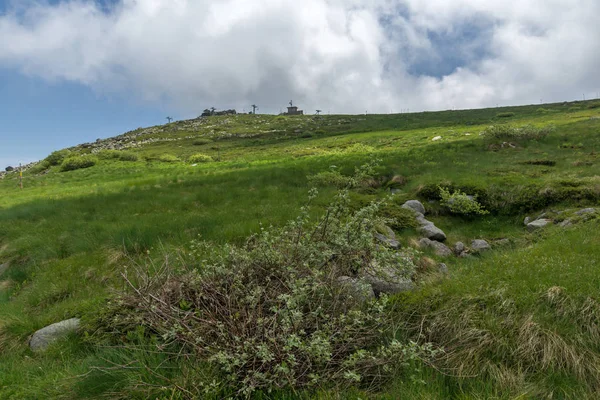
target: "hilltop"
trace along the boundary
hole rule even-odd
[[[382,333],[356,331],[374,338],[358,347],[366,352],[395,343],[411,356],[388,372],[382,365],[372,382],[348,369],[338,383],[335,373],[315,386],[305,377],[272,378],[274,392],[253,392],[255,398],[542,398],[595,398],[600,386],[600,323],[600,242],[599,229],[600,171],[600,102],[591,101],[505,108],[384,115],[330,115],[308,116],[236,115],[206,117],[133,130],[119,136],[58,151],[25,169],[21,191],[16,171],[0,174],[0,398],[184,398],[238,395],[235,379],[199,357],[175,357],[186,345],[174,325],[155,324],[143,302],[153,296],[167,303],[173,286],[181,288],[176,301],[163,311],[181,322],[201,309],[194,283],[207,263],[226,265],[255,284],[265,277],[253,274],[251,265],[268,270],[258,250],[275,249],[271,255],[294,254],[290,232],[343,208],[331,240],[313,244],[304,233],[297,233],[308,261],[338,250],[336,265],[350,265],[334,284],[364,279],[360,267],[370,256],[384,264],[400,254],[406,260],[401,281],[411,287],[374,302],[364,320],[381,311]],[[40,352],[31,350],[28,342],[35,332],[53,323],[77,318],[77,330]],[[289,262],[290,275],[312,276],[302,263]],[[241,255],[231,260],[218,254],[236,245]],[[405,206],[418,202],[426,209],[416,213]],[[320,193],[304,209],[312,187]],[[315,289],[314,298],[329,299],[330,294]],[[350,240],[352,233],[364,229],[367,235]],[[236,280],[221,269],[215,276]],[[365,306],[347,299],[347,308]],[[256,382],[268,381],[266,369]],[[246,321],[238,313],[230,319]]]

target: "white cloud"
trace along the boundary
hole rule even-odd
[[[409,108],[413,110],[474,107],[569,99],[600,91],[600,26],[597,22],[600,6],[598,0],[428,0],[218,0],[123,0],[107,12],[91,1],[74,0],[52,5],[34,0],[0,17],[0,64],[50,80],[64,80],[82,83],[100,91],[124,93],[143,100],[168,102],[192,114],[208,106],[245,108],[256,102],[264,110],[277,111],[292,98],[309,111],[318,108],[335,112],[385,112]],[[477,45],[487,50],[483,55],[467,58],[451,72],[441,77],[421,76],[413,71],[415,60],[442,64],[453,50],[463,55],[473,51],[473,42],[478,40]],[[486,35],[479,38],[457,38],[452,49],[441,48],[431,37],[455,36],[465,25],[485,22]]]

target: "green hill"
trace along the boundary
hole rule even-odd
[[[19,189],[17,171],[0,175],[0,399],[158,398],[171,399],[241,396],[234,384],[218,384],[236,380],[200,354],[178,357],[186,346],[177,332],[170,336],[145,319],[144,306],[134,307],[123,299],[137,298],[128,281],[137,289],[164,290],[152,277],[188,285],[188,274],[202,267],[204,258],[228,245],[244,246],[251,235],[280,228],[300,215],[312,186],[319,191],[305,217],[314,222],[323,216],[341,188],[348,188],[344,218],[378,200],[387,199],[378,212],[394,230],[403,249],[417,248],[421,233],[412,213],[400,207],[405,201],[419,199],[427,209],[426,218],[446,233],[448,247],[482,238],[492,246],[490,251],[443,257],[428,247],[413,254],[415,290],[391,296],[385,306],[386,327],[364,349],[391,342],[429,344],[434,353],[409,358],[390,373],[382,364],[376,378],[321,379],[318,384],[294,385],[292,379],[273,380],[291,383],[245,393],[256,398],[402,398],[413,399],[522,398],[597,398],[600,388],[600,243],[598,209],[580,213],[582,209],[600,207],[600,102],[592,101],[491,109],[386,115],[271,116],[267,115],[216,116],[141,129],[57,152],[24,171],[23,190]],[[32,352],[27,342],[33,333],[45,326],[74,317],[82,319],[80,330],[51,345],[46,352]],[[458,192],[474,197],[487,215],[461,214],[460,202],[472,203]],[[543,213],[550,225],[531,232],[523,223],[525,217],[537,218]],[[197,304],[181,293],[178,312],[194,312]],[[371,172],[350,181],[357,168],[375,162]],[[443,201],[440,187],[457,196],[449,205]],[[279,255],[287,242],[281,238],[273,247]],[[265,268],[256,246],[250,253]],[[440,272],[438,264],[445,263],[449,273]],[[201,240],[211,246],[197,249]]]

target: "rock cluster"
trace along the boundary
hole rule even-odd
[[[533,219],[527,216],[524,220],[524,224],[529,232],[537,231],[553,224],[558,224],[559,226],[564,228],[569,227],[579,222],[593,218],[598,214],[598,210],[595,208],[586,208],[573,212],[571,217],[564,219],[560,218],[554,219],[550,218],[546,212]],[[557,216],[563,215],[568,211],[555,212]]]

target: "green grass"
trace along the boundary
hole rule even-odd
[[[114,290],[124,287],[120,275],[130,263],[161,259],[165,254],[185,250],[191,240],[200,236],[208,241],[241,243],[262,225],[280,225],[295,216],[309,189],[308,177],[334,168],[349,176],[356,166],[374,158],[380,159],[379,183],[352,193],[355,203],[390,195],[386,185],[395,175],[404,177],[394,202],[420,197],[431,211],[431,220],[448,234],[450,245],[459,240],[468,244],[471,239],[512,239],[509,247],[473,260],[451,260],[451,280],[426,284],[423,290],[403,298],[427,324],[438,314],[448,316],[444,321],[460,319],[455,306],[475,301],[490,302],[490,311],[471,315],[474,324],[496,332],[508,347],[516,345],[516,337],[498,322],[503,317],[502,302],[514,304],[514,326],[531,314],[535,323],[567,339],[575,348],[597,354],[599,349],[583,331],[568,322],[579,315],[556,316],[541,299],[550,287],[561,286],[572,303],[579,304],[600,294],[597,222],[585,223],[565,232],[555,229],[541,235],[528,235],[521,224],[524,217],[551,208],[562,209],[597,205],[600,198],[600,126],[600,109],[577,103],[495,109],[389,115],[280,117],[247,115],[208,118],[205,122],[182,121],[121,136],[122,141],[132,144],[122,161],[116,153],[101,153],[96,166],[65,172],[52,165],[46,174],[25,172],[24,190],[18,190],[16,173],[0,179],[0,263],[8,262],[11,266],[0,278],[0,398],[92,398],[127,386],[125,378],[111,377],[94,389],[82,376],[108,356],[105,350],[74,337],[41,356],[27,350],[27,339],[36,329],[75,315],[92,322]],[[401,376],[382,398],[451,398],[513,398],[521,394],[530,399],[551,394],[557,398],[584,398],[594,392],[578,374],[547,370],[516,372],[511,368],[515,356],[496,349],[486,352],[486,362],[506,363],[517,384],[506,384],[490,369],[483,376],[455,378],[425,366],[419,373],[426,386]],[[474,218],[450,216],[436,201],[438,184],[475,194],[491,215]],[[556,127],[555,131],[543,139],[518,141],[515,148],[498,146],[503,143],[479,135],[489,126],[502,123]],[[182,161],[201,152],[216,161],[195,166]],[[315,213],[328,202],[335,189],[322,186]],[[411,228],[398,232],[403,244],[418,236]],[[446,331],[432,332],[431,339],[460,333],[449,324]],[[90,153],[89,149],[72,149],[72,153]]]

